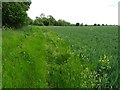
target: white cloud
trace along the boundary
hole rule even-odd
[[[41,13],[45,13],[46,15],[50,15],[54,16],[57,20],[59,19],[63,19],[72,23],[76,23],[77,22],[91,24],[98,23],[103,24],[101,23],[110,24],[117,24],[118,20],[118,8],[117,6],[118,0],[32,0],[32,5],[31,3],[30,10],[28,12],[29,17],[32,17],[30,18],[35,19],[35,17],[40,15]]]

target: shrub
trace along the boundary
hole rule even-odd
[[[100,26],[100,24],[97,25]]]
[[[76,26],[79,26],[81,24],[77,23],[76,22]]]
[[[1,23],[5,26],[12,27],[19,27],[24,25],[27,24],[27,18],[28,20],[26,11],[28,10],[31,3],[29,2],[5,2],[3,3],[2,4],[2,18],[3,22]]]
[[[97,26],[96,22],[94,25],[95,26]]]

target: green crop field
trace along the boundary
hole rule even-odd
[[[2,67],[3,73],[2,77],[3,85],[2,83],[3,88],[59,88],[106,88],[116,88],[119,86],[118,71],[119,71],[118,66],[118,27],[116,26],[60,26],[62,27],[54,26],[47,26],[49,27],[41,26],[42,27],[34,26],[30,26],[15,30],[13,29],[3,29],[2,34]]]

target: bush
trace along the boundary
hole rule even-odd
[[[3,22],[1,23],[5,26],[10,27],[20,27],[26,24],[28,24],[27,21],[28,18],[27,15],[26,11],[28,10],[31,3],[29,2],[5,2],[3,3],[2,4],[2,18]]]
[[[82,22],[80,26],[83,26],[83,24]]]
[[[97,25],[100,26],[100,24]]]
[[[77,23],[76,22],[76,26],[79,26],[81,24]]]
[[[85,26],[88,26],[86,23]]]
[[[103,23],[102,26],[105,26]]]
[[[96,22],[94,25],[95,26],[97,26]]]

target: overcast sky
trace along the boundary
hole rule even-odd
[[[120,0],[31,0],[32,2],[32,3],[28,12],[28,16],[33,19],[35,19],[36,16],[40,16],[41,13],[44,13],[46,15],[52,15],[56,20],[61,19],[63,19],[69,22],[73,23],[80,22],[78,23],[91,24],[98,23],[103,24],[101,23],[108,24],[118,24],[118,1]]]

